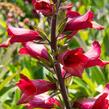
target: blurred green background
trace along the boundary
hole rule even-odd
[[[32,79],[42,78],[46,78],[45,73],[50,75],[49,71],[48,71],[44,68],[34,59],[28,56],[20,56],[18,53],[19,47],[22,45],[18,44],[14,44],[5,49],[4,48],[0,48],[0,109],[23,109],[23,106],[20,106],[16,105],[17,102],[20,97],[20,92],[16,86],[15,85],[16,83],[19,79],[19,73],[23,73]],[[109,61],[109,0],[70,0],[68,1],[73,3],[73,8],[71,9],[76,10],[82,14],[83,14],[89,9],[93,10],[95,14],[95,20],[100,24],[105,26],[105,30],[99,31],[92,29],[82,30],[78,32],[78,33],[69,43],[70,48],[73,48],[81,46],[82,47],[86,50],[88,49],[90,45],[93,40],[97,40],[100,42],[102,49],[101,58]],[[10,22],[16,26],[29,28],[31,29],[36,26],[41,25],[41,23],[45,22],[43,28],[46,32],[47,31],[48,25],[46,21],[46,17],[40,20],[40,16],[36,13],[34,11],[30,3],[32,1],[30,0],[0,0],[0,43],[1,43],[6,40],[8,36],[6,30],[6,22]],[[88,69],[85,70],[83,74],[83,78],[82,79],[74,77],[73,79],[71,78],[67,80],[66,79],[66,84],[68,84],[70,94],[69,95],[69,96],[72,101],[83,96],[87,96],[92,97],[96,95],[98,90],[99,91],[103,89],[102,88],[109,80],[109,66],[108,64],[105,68],[101,68],[95,67]],[[39,25],[39,21],[41,21],[40,23]]]

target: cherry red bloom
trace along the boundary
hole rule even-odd
[[[40,12],[44,15],[48,15],[46,16],[51,15],[53,14],[54,7],[52,3],[50,3],[50,0],[32,0],[32,3],[34,7],[37,12]]]
[[[36,40],[41,40],[41,38],[38,32],[36,31],[31,30],[22,28],[19,28],[13,27],[9,25],[7,29],[8,35],[11,37],[7,39],[7,41],[2,44],[0,44],[0,47],[6,47],[10,45],[8,44],[12,44],[18,42],[22,42],[23,43],[24,42]]]
[[[90,11],[87,11],[84,15],[80,15],[78,12],[74,11],[68,10],[66,15],[68,19],[65,27],[64,32],[69,31],[73,33],[70,35],[75,35],[79,30],[89,28],[93,28],[99,30],[105,29],[104,28],[104,27],[100,25],[94,21],[93,22],[94,16],[93,12],[89,10]]]
[[[91,98],[86,98],[76,101],[73,106],[80,109],[108,109],[109,107],[109,98],[108,100],[109,94],[109,87],[107,86],[106,86],[103,92],[100,93],[97,97]]]
[[[56,87],[56,85],[55,84],[48,81],[39,79],[35,80],[31,80],[26,77],[27,76],[21,75],[21,79],[20,80],[17,84],[18,87],[20,88],[22,92],[22,96],[20,100],[19,99],[19,104],[25,103],[26,102],[31,99],[34,95],[37,95],[45,92],[49,90],[57,88]]]
[[[27,54],[37,59],[44,59],[48,60],[48,55],[47,48],[42,44],[37,44],[33,42],[27,42],[23,44],[24,47],[19,50],[19,53],[22,54]]]
[[[25,104],[28,109],[39,108],[50,109],[56,107],[56,106],[60,106],[60,105],[59,101],[55,98],[51,98],[50,96],[43,94],[39,94],[41,95],[37,95],[26,104]]]
[[[82,75],[83,70],[86,68],[87,68],[98,65],[98,66],[102,67],[106,65],[107,64],[109,64],[109,61],[102,61],[100,58],[101,48],[99,42],[95,41],[92,43],[92,44],[91,48],[85,53],[83,53],[83,49],[81,48],[79,48],[71,50],[67,50],[67,51],[61,54],[60,53],[59,60],[63,66],[64,70],[68,73],[73,74],[71,75],[76,76],[81,77]]]

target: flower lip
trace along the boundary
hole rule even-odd
[[[91,60],[93,60],[99,58],[101,53],[101,47],[98,41],[93,41],[91,48],[85,53],[83,54],[86,56]]]
[[[23,74],[19,75],[21,76],[21,80],[16,84],[21,90],[22,92],[28,94],[26,95],[30,95],[36,93],[36,89],[37,90],[35,86],[34,85],[31,80],[30,80],[25,76]]]

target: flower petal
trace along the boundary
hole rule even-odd
[[[67,78],[71,76],[71,74],[66,72],[64,69],[62,64],[60,64],[61,68],[61,72],[62,78]]]
[[[36,93],[36,88],[30,79],[29,79],[25,76],[21,74],[21,79],[16,85],[20,88],[23,93],[26,93],[26,95],[31,95],[35,93]]]
[[[101,25],[93,21],[91,21],[92,26],[90,27],[98,30],[100,30],[104,29],[104,26]]]
[[[28,50],[24,47],[22,48],[20,48],[19,53],[23,55],[24,54],[28,54]]]
[[[52,83],[48,81],[40,79],[36,79],[38,80],[32,80],[32,82],[37,89],[37,94],[40,94],[49,90],[53,90],[56,89],[56,84],[54,83]]]
[[[92,109],[108,109],[109,105],[108,100],[105,98],[109,95],[107,93],[103,93],[96,101],[93,106]]]
[[[18,105],[26,103],[28,103],[28,101],[30,101],[34,96],[34,94],[30,96],[25,93],[24,92],[21,96],[20,100],[17,102]]]
[[[82,71],[83,73],[85,66],[84,68],[84,64],[79,64],[75,65],[71,67],[67,67],[65,66],[63,67],[66,72],[67,73],[73,75],[71,76],[76,76],[81,78],[82,76]]]
[[[89,11],[86,12],[86,14],[79,16],[74,19],[73,18],[73,22],[81,22],[92,21],[94,17],[94,16],[93,12],[89,10]]]
[[[38,32],[36,31],[31,30],[22,28],[19,28],[13,27],[9,25],[7,30],[8,34],[11,38],[10,43],[19,42],[25,42],[35,40],[40,40],[41,38]]]
[[[50,109],[55,107],[55,105],[58,106],[60,106],[60,104],[58,100],[54,98],[50,98],[50,97],[44,94],[41,94],[36,96],[31,100],[30,100],[27,106],[28,109],[39,108]]]
[[[74,105],[72,105],[76,108],[83,109],[92,109],[93,105],[95,101],[95,99],[84,98],[82,99],[75,102],[74,101]]]
[[[42,58],[48,60],[48,55],[47,48],[42,44],[37,44],[33,42],[26,42],[24,45],[23,43],[24,47],[25,48],[21,48],[19,51],[20,54],[28,54],[33,57],[37,59],[41,59]]]
[[[74,76],[78,76],[81,77],[82,75],[82,73],[85,67],[84,67],[87,62],[88,62],[88,58],[83,54],[83,49],[81,48],[76,48],[78,49],[70,50],[69,50],[59,56],[59,60],[63,66],[63,67],[66,72],[67,73],[68,73]]]
[[[101,47],[98,41],[94,41],[92,44],[91,48],[85,53],[84,54],[88,59],[88,61],[86,65],[85,64],[85,68],[92,67],[93,66],[97,66],[95,65],[102,67],[103,67],[107,64],[109,64],[109,61],[104,61],[100,59],[101,49]]]
[[[91,48],[85,53],[83,54],[87,57],[88,57],[89,60],[94,60],[100,57],[101,49],[101,47],[98,41],[94,41],[92,44]]]
[[[12,38],[8,38],[7,41],[6,41],[1,44],[0,43],[0,47],[6,48],[7,47],[10,45],[10,39]]]
[[[80,14],[78,12],[74,11],[68,10],[66,14],[67,17],[70,18],[74,18],[80,16]]]
[[[109,61],[104,61],[100,59],[97,59],[93,60],[89,60],[87,64],[86,63],[85,68],[92,67],[97,65],[98,66],[103,67],[108,64],[109,64]]]
[[[62,61],[63,65],[64,65],[69,67],[73,65],[76,65],[80,63],[87,63],[88,58],[85,56],[84,57],[83,50],[82,48],[76,48],[78,49],[69,50],[64,53],[62,57],[63,59],[62,58],[63,63]],[[61,57],[60,58],[61,60]]]

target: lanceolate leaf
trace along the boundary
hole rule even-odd
[[[10,82],[13,78],[19,74],[20,73],[16,73],[12,74],[11,76],[9,76],[5,79],[4,79],[0,85],[0,91]]]

